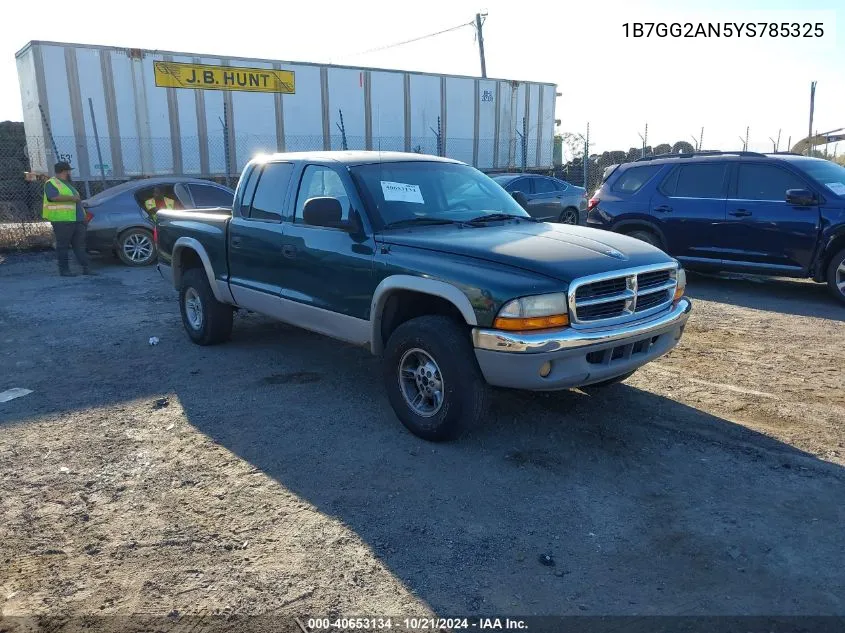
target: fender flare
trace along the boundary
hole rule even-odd
[[[816,255],[814,257],[811,267],[814,268],[814,279],[818,281],[825,281],[827,272],[827,268],[831,259],[838,251],[840,246],[845,246],[845,225],[835,229],[827,236],[820,241],[820,245]]]
[[[195,251],[201,261],[212,292],[217,300],[222,303],[233,304],[233,299],[226,283],[217,281],[208,255],[202,244],[194,238],[188,237],[181,237],[176,240],[173,248],[171,258],[172,274],[174,286],[178,291],[180,285],[182,273],[181,261],[182,253],[187,250]]]
[[[476,315],[467,296],[455,286],[446,282],[428,278],[409,275],[392,275],[382,280],[375,289],[370,308],[371,336],[371,349],[373,354],[378,355],[382,353],[384,345],[381,336],[382,313],[388,298],[396,291],[405,290],[436,296],[449,301],[459,310],[467,324],[473,326],[477,325]]]

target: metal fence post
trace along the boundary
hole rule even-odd
[[[95,139],[98,161],[98,166],[100,170],[102,182],[105,184],[106,177],[105,176],[105,167],[103,162],[100,143],[96,121],[92,98],[89,97],[88,99],[92,122],[92,126]]]

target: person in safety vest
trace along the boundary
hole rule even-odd
[[[151,198],[147,199],[144,204],[145,208],[150,214],[154,220],[158,210],[165,209],[175,209],[175,202],[172,198],[165,196],[163,190],[159,187],[155,187]]]
[[[59,270],[61,276],[76,276],[70,271],[68,251],[72,245],[75,257],[85,275],[95,274],[90,269],[86,249],[86,229],[85,214],[79,193],[71,183],[71,165],[63,160],[54,165],[55,177],[48,179],[44,186],[42,212],[42,217],[51,223],[54,232]]]

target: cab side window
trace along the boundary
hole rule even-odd
[[[303,173],[297,198],[294,222],[304,224],[303,211],[305,204],[309,199],[317,197],[331,197],[339,200],[342,211],[341,220],[345,221],[349,219],[350,205],[350,200],[339,174],[331,168],[314,165],[308,165]]]

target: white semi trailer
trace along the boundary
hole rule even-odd
[[[16,54],[26,132],[32,171],[46,174],[57,159],[70,160],[80,180],[116,179],[173,173],[206,176],[235,175],[256,152],[355,149],[415,151],[453,157],[486,170],[516,168],[543,169],[552,167],[556,93],[555,84],[293,62],[39,41],[32,41]]]

